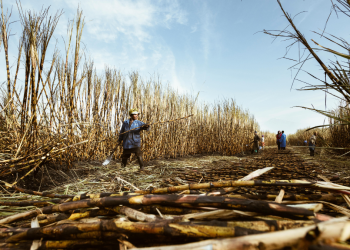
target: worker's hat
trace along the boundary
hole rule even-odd
[[[136,109],[130,109],[129,111],[129,115],[139,114],[138,110]]]

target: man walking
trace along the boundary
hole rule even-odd
[[[118,142],[121,143],[122,140],[123,142],[122,167],[124,167],[127,165],[127,162],[130,157],[132,153],[135,153],[139,163],[140,167],[140,171],[144,170],[143,155],[141,148],[141,139],[140,134],[141,130],[147,130],[148,132],[150,126],[138,120],[139,113],[137,109],[131,109],[129,112],[130,118],[124,121],[121,129],[119,138]]]
[[[255,131],[254,134],[254,139],[253,144],[252,155],[254,152],[254,150],[256,150],[258,154],[259,150],[259,144],[260,138],[257,133],[257,131]]]
[[[316,139],[317,133],[318,132],[314,132],[310,139],[309,144],[310,156],[314,156],[315,152]]]
[[[285,135],[283,130],[281,135],[280,142],[280,148],[283,150],[285,150],[286,146],[286,133]]]

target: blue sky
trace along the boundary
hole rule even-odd
[[[263,130],[275,131],[284,129],[287,134],[294,133],[297,129],[322,124],[325,118],[312,112],[292,107],[313,105],[317,108],[324,109],[324,94],[320,92],[301,92],[294,89],[305,85],[296,81],[290,92],[292,81],[290,67],[295,63],[289,60],[277,59],[283,56],[288,42],[284,42],[280,39],[273,42],[271,37],[262,33],[261,30],[281,30],[287,26],[287,21],[283,16],[276,0],[169,0],[165,1],[151,0],[132,1],[128,0],[86,0],[82,1],[72,0],[54,0],[50,1],[34,0],[21,0],[23,8],[37,11],[50,5],[51,14],[61,8],[64,12],[54,35],[61,47],[62,53],[65,47],[61,37],[66,37],[67,21],[73,18],[79,5],[82,10],[86,21],[82,40],[88,53],[95,62],[96,69],[102,72],[106,64],[112,66],[126,73],[135,70],[139,71],[142,78],[146,79],[158,74],[163,83],[168,83],[183,93],[200,93],[199,100],[212,103],[216,100],[227,98],[236,100],[237,104],[248,110],[253,114]],[[283,0],[282,4],[287,12],[293,15],[307,10],[296,18],[295,23],[311,44],[311,38],[324,45],[338,49],[323,38],[311,32],[323,30],[331,5],[330,0]],[[349,23],[342,15],[336,16],[333,12],[326,31],[349,40],[349,31],[345,23]],[[305,64],[305,69],[321,77],[323,74],[315,61],[311,60]],[[3,0],[5,9],[13,7],[12,21],[18,20],[16,1]],[[14,64],[17,53],[17,41],[15,35],[10,42],[10,59]],[[303,72],[297,78],[312,83],[317,83]],[[295,49],[290,52],[289,57],[297,60],[299,52]],[[327,107],[336,107],[337,101],[329,97]],[[19,23],[13,23],[12,33],[19,34]],[[0,60],[0,73],[4,76],[4,60]],[[322,59],[332,58],[328,54],[320,53]]]

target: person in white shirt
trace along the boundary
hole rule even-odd
[[[264,135],[262,135],[261,139],[262,145],[262,149],[264,149],[265,144],[264,139]]]

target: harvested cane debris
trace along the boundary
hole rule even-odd
[[[48,192],[37,192],[1,181],[2,186],[8,193],[3,193],[0,199],[0,249],[117,249],[137,249],[263,249],[316,249],[320,246],[340,249],[337,244],[346,242],[350,236],[350,223],[347,217],[350,213],[347,207],[349,188],[341,177],[335,184],[328,181],[327,173],[313,174],[317,166],[303,160],[292,150],[280,155],[273,149],[265,149],[264,153],[254,157],[213,157],[204,156],[196,160],[197,164],[186,162],[186,167],[182,161],[173,161],[163,166],[163,170],[141,175],[131,166],[126,170],[121,170],[111,163],[102,170],[97,170],[94,175],[76,183],[63,184]],[[133,172],[139,177],[137,181],[129,178]],[[156,168],[148,165],[147,169]]]

